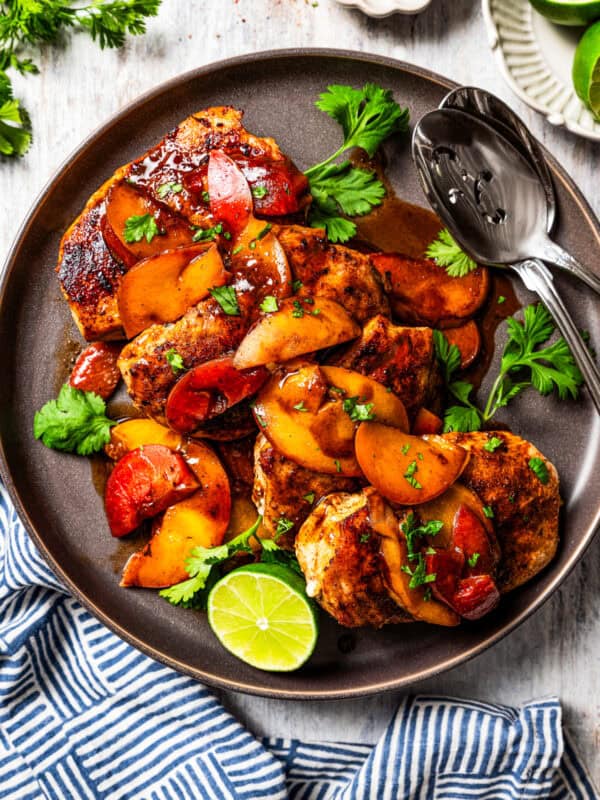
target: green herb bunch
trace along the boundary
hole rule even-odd
[[[31,142],[31,128],[29,116],[14,97],[8,71],[13,70],[23,75],[38,73],[39,69],[29,55],[32,50],[46,44],[56,43],[67,30],[75,28],[84,29],[103,49],[123,46],[127,34],[136,35],[144,33],[146,29],[146,18],[156,16],[161,0],[95,0],[87,4],[65,0],[0,0],[0,154],[6,156],[20,156],[26,152]]]
[[[371,159],[383,141],[395,133],[404,132],[408,129],[409,115],[408,109],[399,107],[391,92],[373,84],[367,84],[361,89],[340,85],[330,85],[325,93],[321,94],[316,106],[337,121],[342,127],[344,138],[342,145],[329,157],[306,171],[313,200],[310,217],[310,225],[325,228],[328,239],[333,242],[346,242],[356,234],[356,225],[346,217],[364,216],[381,203],[386,193],[385,186],[377,177],[374,172],[354,167],[348,159],[340,160],[348,151],[358,148],[364,150]]]

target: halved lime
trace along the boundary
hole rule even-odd
[[[209,623],[217,637],[226,649],[245,662],[259,669],[270,671],[292,671],[303,665],[311,655],[315,647],[318,634],[318,624],[316,606],[306,595],[304,582],[300,576],[287,567],[268,563],[243,566],[225,575],[214,587],[209,595],[207,607]]]
[[[588,24],[596,20],[600,19],[600,0],[530,0],[531,5],[540,13],[550,20],[558,24],[575,26]]]
[[[578,44],[573,63],[573,81],[576,92],[585,104],[589,107],[596,118],[600,120],[600,22],[597,22],[586,31]]]

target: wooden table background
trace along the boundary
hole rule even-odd
[[[58,166],[88,133],[142,92],[186,70],[230,56],[266,49],[305,46],[336,47],[387,55],[428,67],[462,83],[474,83],[498,93],[516,109],[579,185],[598,214],[600,207],[598,172],[600,146],[554,129],[520,102],[505,85],[488,46],[479,0],[435,0],[427,11],[416,17],[397,16],[383,20],[369,20],[358,11],[343,9],[330,0],[189,0],[164,0],[158,17],[149,23],[147,36],[131,39],[123,50],[102,52],[80,33],[63,47],[47,48],[39,59],[41,75],[15,79],[16,95],[23,99],[33,118],[35,141],[25,159],[0,164],[1,207],[0,222],[0,263],[33,199]],[[599,537],[557,594],[532,618],[500,644],[464,666],[411,688],[416,692],[444,693],[512,704],[555,693],[563,702],[565,717],[597,783],[600,783],[600,541]],[[374,742],[383,731],[399,700],[396,694],[339,702],[285,702],[221,693],[223,701],[255,734],[353,741]]]

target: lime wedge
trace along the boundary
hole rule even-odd
[[[590,27],[584,34],[577,47],[573,65],[573,82],[577,94],[590,109],[597,119],[600,120],[600,21]]]
[[[596,20],[600,19],[600,0],[530,0],[531,5],[541,14],[550,20],[558,24],[575,26],[588,24]]]
[[[289,568],[274,564],[251,564],[232,571],[218,581],[209,595],[207,607],[209,624],[223,646],[243,661],[259,669],[269,671],[292,671],[303,665],[311,655],[315,647],[318,634],[317,608],[306,595],[304,580]]]

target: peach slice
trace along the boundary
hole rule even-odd
[[[443,493],[458,479],[468,460],[468,452],[459,446],[447,447],[448,442],[440,436],[431,435],[422,438],[409,435],[398,429],[376,422],[363,422],[357,432],[355,444],[357,460],[367,479],[386,498],[402,505],[417,505],[425,503]]]
[[[105,447],[105,451],[112,460],[118,460],[128,452],[145,445],[159,444],[174,449],[178,449],[182,441],[181,436],[168,428],[150,419],[144,418],[135,418],[120,423],[111,429],[111,436],[110,441]]]
[[[162,518],[156,521],[148,544],[140,551],[132,555],[126,564],[121,579],[121,586],[138,586],[150,588],[162,588],[186,580],[189,576],[185,568],[185,560],[195,546],[211,547],[222,543],[229,524],[231,511],[231,497],[229,481],[220,460],[208,446],[197,442],[185,444],[183,451],[186,461],[200,484],[200,488],[188,498],[168,508]]]
[[[155,323],[165,323],[177,320],[191,307],[207,296],[211,288],[224,285],[227,277],[221,257],[215,245],[198,244],[167,251],[140,261],[126,273],[119,288],[117,298],[120,316],[127,337],[131,338]]]
[[[280,363],[308,353],[343,343],[360,335],[360,328],[349,315],[342,306],[333,301],[318,296],[310,305],[305,298],[289,298],[280,302],[278,310],[261,317],[250,330],[239,346],[234,358],[234,366],[241,369],[272,363]]]

